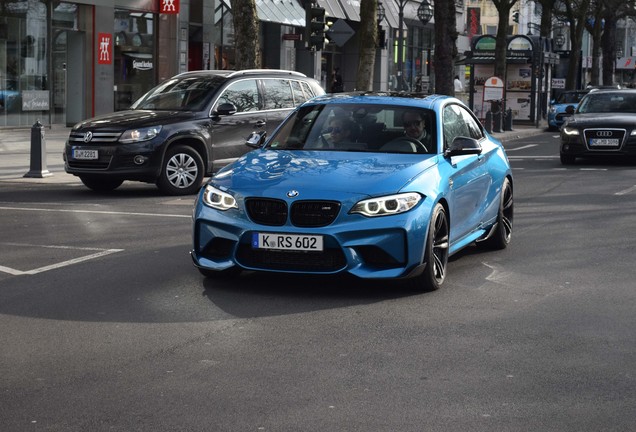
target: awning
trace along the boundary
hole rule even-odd
[[[277,23],[290,26],[301,27],[305,27],[305,10],[300,5],[297,0],[256,0],[256,6],[258,17],[261,21],[268,22]]]
[[[399,29],[399,10],[397,5],[394,0],[383,0],[382,4],[385,10],[385,20],[391,28],[395,29]]]
[[[360,0],[339,0],[341,5],[344,10],[346,14],[348,19],[352,21],[360,22]]]
[[[347,17],[341,5],[338,0],[317,0],[318,5],[324,8],[326,13],[326,18],[346,19]]]

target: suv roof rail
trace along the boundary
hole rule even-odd
[[[228,77],[243,75],[259,74],[268,73],[273,74],[292,75],[302,77],[306,77],[306,75],[302,73],[296,71],[277,69],[247,69],[245,70],[236,71],[229,73]]]

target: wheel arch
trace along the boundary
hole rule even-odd
[[[165,147],[162,156],[162,166],[165,161],[166,155],[171,148],[181,145],[189,147],[194,149],[200,155],[203,160],[206,175],[211,173],[211,163],[212,157],[208,153],[207,147],[204,142],[200,139],[195,137],[189,136],[185,136],[181,137],[178,137],[169,142]]]

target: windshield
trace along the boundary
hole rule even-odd
[[[557,104],[577,104],[586,93],[587,92],[565,92],[560,95],[557,100]]]
[[[267,147],[273,149],[293,149],[343,151],[375,151],[405,153],[430,153],[434,151],[435,124],[433,111],[425,109],[394,105],[350,104],[307,105],[294,112],[285,122],[276,135],[269,140]]]
[[[200,111],[206,106],[210,98],[215,92],[225,81],[225,77],[215,76],[196,77],[188,76],[189,77],[175,78],[171,79],[163,83],[152,89],[134,103],[132,104],[131,109],[142,109],[180,111]]]
[[[636,93],[629,93],[607,92],[598,91],[590,93],[582,100],[578,107],[577,113],[607,113],[611,112],[622,113],[636,113]]]

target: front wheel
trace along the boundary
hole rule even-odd
[[[119,187],[123,183],[123,179],[112,178],[104,176],[96,176],[84,175],[79,177],[81,181],[85,186],[94,191],[103,193],[112,191]]]
[[[204,165],[203,160],[199,153],[191,147],[180,145],[168,149],[165,156],[160,176],[157,181],[157,185],[162,192],[171,195],[187,195],[196,193],[200,189],[204,175]]]
[[[438,203],[434,208],[428,230],[425,248],[425,268],[422,274],[411,280],[411,287],[419,290],[428,291],[433,291],[439,289],[442,285],[445,279],[449,253],[449,224],[447,215],[443,206]]]

